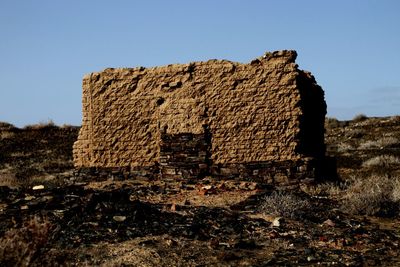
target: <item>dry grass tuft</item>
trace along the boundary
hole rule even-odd
[[[30,266],[35,259],[35,258],[39,256],[42,248],[47,244],[50,232],[50,224],[48,220],[42,220],[37,217],[34,217],[25,223],[22,228],[8,230],[0,240],[0,266]]]
[[[328,183],[323,183],[315,185],[302,185],[301,187],[302,191],[309,195],[313,197],[326,197],[335,198],[339,196],[343,191],[344,186],[346,185],[341,183],[341,184],[330,182],[326,182]]]
[[[392,179],[386,176],[373,175],[365,179],[355,179],[345,192],[343,198],[343,202],[342,209],[348,213],[368,215],[388,215],[393,213],[397,213],[395,207],[398,206],[398,202],[400,198],[400,179],[398,178]]]
[[[400,202],[400,178],[396,179],[393,182],[392,196],[392,200],[396,202]]]
[[[57,127],[55,123],[51,120],[47,120],[49,121],[38,122],[40,123],[30,125],[26,125],[23,129],[35,130],[39,130],[44,129],[53,128]]]
[[[15,133],[11,131],[1,131],[0,134],[0,140],[6,139],[10,139],[14,137],[15,135]]]
[[[353,119],[352,118],[353,122],[361,122],[366,120],[369,118],[364,114],[360,114],[356,115]]]
[[[400,122],[400,115],[397,115],[390,117],[389,121],[396,122]]]
[[[389,167],[400,164],[400,158],[390,155],[380,155],[363,162],[362,166],[365,167]]]
[[[0,186],[7,186],[12,188],[20,186],[19,185],[18,179],[15,176],[15,174],[7,170],[4,170],[0,171]]]
[[[325,120],[325,127],[328,128],[336,128],[342,126],[340,121],[338,119],[331,117],[326,117]]]
[[[399,144],[399,140],[397,138],[393,137],[384,137],[380,139],[375,141],[370,141],[372,140],[367,141],[364,143],[360,144],[359,149],[368,150],[366,149],[371,149],[384,148],[389,147],[396,144]]]
[[[269,215],[280,216],[294,219],[301,218],[305,214],[311,209],[311,205],[309,201],[301,198],[293,193],[281,191],[274,191],[272,194],[263,198],[262,202],[259,208],[260,212],[265,213]]]
[[[9,130],[17,128],[14,126],[14,125],[7,122],[0,122],[0,130]]]
[[[352,145],[345,143],[339,143],[337,147],[337,152],[342,153],[348,152],[349,151],[354,150],[354,147]]]
[[[361,129],[357,129],[357,128],[355,129],[351,129],[345,132],[345,136],[349,138],[359,138],[363,137],[366,133],[365,130]]]

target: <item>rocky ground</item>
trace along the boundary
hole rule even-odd
[[[400,238],[400,117],[380,118],[367,118],[360,116],[354,120],[345,122],[327,118],[326,140],[329,155],[336,157],[340,182],[315,185],[304,185],[297,189],[285,190],[251,182],[237,181],[218,181],[209,177],[200,181],[127,181],[109,180],[93,182],[75,178],[71,159],[71,148],[79,127],[60,127],[44,124],[18,129],[6,123],[0,123],[0,262],[2,266],[74,265],[103,266],[307,266],[320,265],[357,266],[400,266],[399,242]]]

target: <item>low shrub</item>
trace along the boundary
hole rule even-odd
[[[17,128],[12,124],[7,122],[4,122],[0,121],[0,130],[9,130]]]
[[[365,143],[360,144],[359,149],[367,150],[368,149],[373,149],[390,147],[391,146],[399,143],[399,141],[397,138],[393,137],[384,137],[375,141],[370,140],[365,142]]]
[[[364,179],[355,179],[348,187],[345,191],[342,201],[342,209],[348,213],[368,215],[391,215],[398,212],[395,207],[398,207],[398,201],[400,198],[400,179],[396,178],[392,179],[385,175],[381,176],[377,175],[373,175]]]
[[[10,139],[14,137],[15,135],[15,133],[11,131],[1,131],[0,134],[0,140],[6,139]]]
[[[338,119],[331,117],[326,117],[325,122],[325,127],[328,128],[335,128],[341,126],[340,121]]]
[[[380,155],[363,162],[362,167],[389,167],[400,164],[400,158],[390,155]]]
[[[392,200],[396,202],[400,202],[400,179],[395,179],[393,182],[392,196]]]
[[[327,197],[334,198],[338,196],[342,193],[343,189],[346,185],[343,183],[325,182],[327,183],[322,183],[314,185],[301,185],[301,187],[302,191],[309,195],[313,197]]]
[[[259,207],[259,211],[270,215],[279,216],[295,219],[300,218],[311,209],[311,205],[309,201],[298,196],[293,193],[281,191],[274,191],[271,195],[264,197]]]
[[[398,115],[390,117],[390,121],[396,122],[400,122],[400,115]]]
[[[38,130],[51,128],[55,128],[57,127],[55,123],[51,120],[46,121],[40,122],[36,124],[27,125],[22,129],[33,130]]]
[[[360,144],[358,148],[359,149],[363,150],[374,149],[379,148],[379,143],[376,141],[369,140],[365,142]]]
[[[339,143],[337,147],[337,152],[342,153],[350,151],[354,149],[352,145],[345,143]]]
[[[21,229],[9,229],[0,240],[0,266],[30,266],[35,259],[35,258],[39,256],[43,247],[47,244],[50,232],[50,224],[48,220],[42,220],[38,217],[34,217],[26,222]]]
[[[0,186],[7,186],[12,188],[14,187],[18,187],[19,185],[18,181],[14,174],[10,172],[4,171],[0,171]]]
[[[384,137],[378,140],[379,143],[381,147],[389,147],[394,145],[399,144],[399,139],[395,137],[391,136],[387,136],[389,137]]]
[[[345,132],[345,136],[349,138],[360,138],[364,136],[366,132],[362,129],[359,129],[355,128],[357,129],[352,129]]]
[[[369,118],[364,114],[360,114],[356,115],[353,119],[352,118],[353,122],[361,122],[366,120]]]

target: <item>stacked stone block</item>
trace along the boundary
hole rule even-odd
[[[202,134],[185,133],[177,134],[169,134],[165,132],[161,134],[160,153],[160,173],[161,179],[174,179],[199,177],[204,177],[210,173],[209,166],[210,168],[210,153],[211,139],[207,130]]]

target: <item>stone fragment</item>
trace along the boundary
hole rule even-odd
[[[35,200],[35,196],[33,196],[29,195],[25,197],[24,200],[29,201],[33,200],[34,198]]]
[[[33,185],[32,190],[43,190],[45,188],[44,185],[36,185],[38,186],[34,186]]]
[[[271,226],[272,225],[274,227],[278,227],[282,224],[281,223],[282,218],[280,217],[276,217],[272,222]]]
[[[113,220],[117,222],[124,222],[126,220],[126,216],[113,216]]]
[[[322,225],[328,225],[326,226],[334,227],[336,225],[332,220],[328,219],[322,223],[324,224]]]

